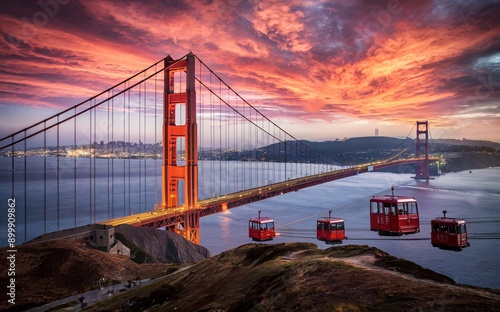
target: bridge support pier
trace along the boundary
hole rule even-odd
[[[178,234],[183,236],[190,241],[196,244],[200,244],[200,238],[199,234],[200,226],[199,219],[200,221],[200,215],[199,211],[191,211],[183,215],[181,222],[177,224],[174,231]]]

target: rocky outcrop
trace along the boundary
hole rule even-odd
[[[0,311],[25,311],[31,308],[76,294],[81,290],[88,291],[98,287],[98,280],[104,277],[106,285],[117,285],[117,289],[128,280],[134,279],[139,276],[143,278],[149,278],[163,274],[168,270],[174,270],[178,266],[160,263],[144,264],[137,264],[126,256],[107,253],[96,249],[86,247],[86,243],[82,240],[66,239],[53,239],[53,240],[23,244],[16,247],[16,269],[15,276],[16,292],[16,304],[12,305],[4,301],[0,301]],[[7,274],[0,274],[0,285],[7,285],[10,278]],[[8,268],[7,257],[0,257],[0,268]],[[0,248],[0,253],[5,256],[7,248]]]
[[[194,244],[178,234],[171,232],[157,229],[141,227],[137,227],[129,225],[121,225],[114,228],[118,239],[124,243],[131,251],[130,255],[131,259],[139,263],[154,263],[158,262],[165,263],[195,263],[208,258],[211,256],[209,250],[199,245]]]

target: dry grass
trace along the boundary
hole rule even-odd
[[[16,260],[16,306],[10,305],[5,302],[0,305],[0,310],[8,308],[12,311],[20,311],[72,295],[77,294],[82,287],[87,290],[97,287],[97,281],[104,276],[108,282],[122,283],[139,276],[143,278],[158,276],[173,266],[164,264],[137,264],[125,256],[108,254],[97,250],[86,248],[83,243],[78,241],[61,239],[51,241],[21,245],[17,247]],[[0,284],[7,285],[6,273],[0,277]],[[0,267],[7,267],[6,258],[2,257],[0,261]]]
[[[117,311],[126,297],[137,302],[137,311],[144,309],[151,311],[320,311],[500,311],[500,292],[456,285],[443,276],[424,269],[413,263],[393,257],[377,249],[366,246],[347,245],[319,251],[314,244],[295,243],[277,244],[278,245],[247,244],[201,262],[184,271],[179,272],[143,289],[132,290],[94,306],[89,307],[89,311]]]

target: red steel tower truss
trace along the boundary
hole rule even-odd
[[[429,172],[428,173],[429,157],[428,130],[428,121],[422,122],[417,121],[416,146],[416,150],[415,155],[417,158],[421,157],[425,157],[425,160],[421,162],[416,164],[416,174],[415,179],[430,179]]]
[[[181,206],[179,201],[181,189],[183,191],[183,201],[182,206],[185,212],[182,222],[178,223],[173,230],[195,243],[199,244],[199,222],[198,199],[198,161],[197,138],[196,105],[195,78],[195,54],[189,53],[185,59],[175,61],[170,58],[165,59],[164,84],[164,99],[162,137],[163,141],[162,170],[162,203],[159,209],[173,209]],[[185,120],[176,120],[176,116],[185,116]],[[180,180],[184,185],[180,188]],[[178,147],[185,147],[183,151]]]

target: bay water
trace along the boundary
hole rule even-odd
[[[253,243],[248,236],[248,219],[257,216],[259,210],[266,216],[274,219],[278,235],[274,240],[261,243],[270,244],[286,242],[313,242],[320,248],[336,248],[316,240],[316,219],[328,216],[328,210],[332,210],[332,216],[342,217],[345,221],[347,240],[342,243],[374,246],[394,256],[412,261],[424,267],[445,275],[462,284],[500,289],[500,263],[497,259],[500,255],[500,167],[444,174],[427,181],[412,179],[413,174],[399,174],[379,172],[369,172],[274,197],[201,218],[200,223],[201,244],[210,250],[213,255],[247,243]],[[41,234],[139,212],[151,210],[161,197],[159,190],[161,174],[156,160],[115,160],[63,159],[62,165],[55,166],[56,158],[28,157],[28,170],[24,170],[24,158],[13,159],[0,157],[0,246],[7,246],[7,216],[8,200],[14,192],[16,203],[16,245]],[[369,230],[369,200],[374,195],[391,194],[391,186],[395,186],[395,195],[411,196],[417,199],[420,216],[420,233],[395,237],[382,237]],[[240,172],[233,168],[250,167],[244,174],[271,169],[275,171],[271,177],[263,175],[244,178],[256,182],[263,180],[282,179],[289,176],[290,172],[283,173],[283,164],[268,164],[254,171],[248,163],[236,162],[222,165],[206,161],[200,161],[200,192],[206,197],[223,193],[227,188],[220,184],[233,183],[216,176]],[[446,208],[449,217],[465,218],[471,246],[459,252],[432,247],[430,240],[430,221],[436,217],[440,217]],[[78,195],[81,189],[93,190],[90,195]],[[253,185],[237,185],[244,190]],[[59,167],[59,184],[57,180],[56,167]],[[75,192],[79,198],[76,202],[73,197]],[[304,166],[304,171],[311,171],[310,167]],[[225,169],[212,170],[214,166]],[[114,173],[109,177],[110,167]],[[214,180],[218,185],[213,189]],[[31,182],[24,184],[25,178]],[[59,200],[54,195],[59,192]]]

